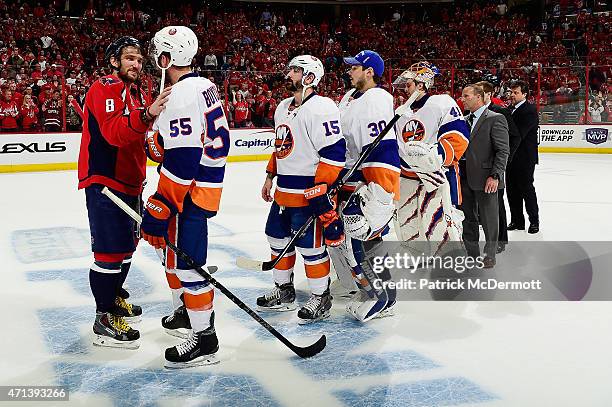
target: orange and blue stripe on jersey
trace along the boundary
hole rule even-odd
[[[346,142],[344,138],[341,138],[335,143],[319,150],[320,160],[315,175],[315,184],[324,183],[331,186],[336,180],[345,163],[346,151]]]
[[[313,187],[315,184],[315,176],[288,175],[278,174],[276,188],[274,195],[274,200],[279,206],[292,207],[302,207],[310,205],[308,201],[304,196],[304,190]]]
[[[458,161],[463,155],[469,144],[470,133],[466,122],[462,119],[458,119],[440,126],[438,133],[438,151],[442,156],[444,166],[448,167],[446,174],[450,187],[451,197],[452,204],[456,206],[461,204],[461,190],[459,176]]]
[[[400,194],[399,182],[400,168],[400,164],[399,149],[397,139],[391,139],[383,140],[372,151],[361,167],[361,171],[364,179],[367,183],[374,182],[378,184],[388,192],[394,193],[394,200],[399,200]]]
[[[470,134],[466,122],[462,119],[457,119],[440,126],[437,137],[438,141],[438,151],[443,159],[443,165],[447,167],[457,163],[464,153],[468,146]]]
[[[212,212],[216,212],[219,210],[225,170],[225,166],[215,167],[206,166],[201,164],[199,166],[198,172],[195,178],[195,182],[190,192],[193,201],[198,207]]]
[[[182,147],[180,148],[166,149],[164,153],[164,159],[160,173],[160,178],[158,186],[158,192],[171,202],[177,208],[179,212],[182,212],[185,197],[192,187],[192,184],[198,172],[199,164],[202,154],[202,148],[196,147]]]
[[[309,205],[308,201],[304,196],[304,190],[312,187],[320,183],[324,183],[330,185],[334,183],[338,177],[345,163],[346,149],[346,143],[344,139],[340,139],[335,143],[325,147],[318,151],[320,158],[314,175],[301,175],[277,174],[277,181],[274,199],[278,205],[288,207],[304,207]],[[267,167],[267,172],[275,174],[277,169],[276,156],[272,155]]]

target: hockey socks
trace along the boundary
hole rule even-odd
[[[114,310],[118,283],[120,279],[120,267],[121,263],[107,263],[96,261],[90,270],[89,277],[90,285],[96,304],[96,311],[101,312],[110,312]]]

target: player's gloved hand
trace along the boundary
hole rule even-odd
[[[145,144],[144,146],[147,157],[153,161],[158,163],[162,163],[164,154],[164,146],[163,139],[159,132],[155,132],[150,135],[147,135],[145,139]]]
[[[313,187],[305,190],[304,195],[309,202],[309,205],[313,212],[321,221],[324,227],[324,236],[326,245],[334,247],[340,245],[344,239],[344,230],[342,222],[339,218],[335,208],[335,203],[327,193],[328,189],[327,184],[318,184]]]
[[[325,242],[327,246],[335,247],[341,245],[345,238],[344,227],[342,221],[338,216],[337,212],[333,211],[330,211],[323,216],[319,217],[323,224],[324,229],[323,234]]]
[[[148,200],[144,206],[145,211],[141,225],[141,232],[142,238],[157,249],[166,247],[166,241],[168,238],[168,229],[170,218],[177,214],[177,209],[165,198],[160,194],[156,192]]]

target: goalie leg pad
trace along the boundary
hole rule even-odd
[[[358,320],[364,322],[368,321],[379,316],[388,309],[392,308],[396,300],[396,289],[388,287],[385,283],[391,281],[391,275],[389,270],[385,268],[378,272],[375,272],[372,266],[373,258],[388,255],[384,251],[383,241],[380,238],[375,241],[363,242],[365,253],[365,260],[360,263],[359,267],[362,277],[367,283],[362,294],[354,296],[347,306],[347,312],[352,315]],[[362,285],[366,285],[365,281]]]
[[[367,186],[363,186],[353,193],[341,210],[346,234],[352,238],[364,241],[380,236],[393,216],[395,209],[394,199],[394,194],[386,192],[378,183],[370,182]]]
[[[353,276],[353,271],[348,261],[339,248],[335,247],[336,248],[328,248],[329,256],[337,277],[338,278],[331,283],[330,290],[332,291],[332,295],[336,296],[345,297],[357,292],[359,288],[356,283]],[[348,237],[345,241],[350,240]]]

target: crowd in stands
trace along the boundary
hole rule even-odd
[[[535,19],[527,10],[508,7],[503,0],[470,2],[458,1],[438,8],[419,5],[385,6],[374,12],[362,6],[343,7],[341,13],[322,13],[320,8],[259,5],[239,2],[228,4],[167,1],[165,5],[139,0],[91,0],[83,5],[73,6],[73,1],[57,0],[35,2],[0,0],[0,88],[0,131],[79,130],[84,97],[91,83],[109,72],[103,61],[105,47],[120,35],[133,35],[146,45],[156,31],[166,25],[191,25],[199,36],[200,50],[195,65],[198,70],[217,84],[226,104],[234,127],[270,126],[277,103],[287,95],[283,73],[291,56],[306,53],[321,57],[327,71],[318,91],[338,101],[348,86],[342,58],[364,49],[373,49],[381,53],[388,66],[382,85],[388,88],[391,81],[413,62],[426,59],[436,64],[443,73],[436,80],[435,92],[446,92],[455,97],[465,84],[480,80],[484,73],[495,74],[501,81],[498,95],[504,99],[509,79],[526,79],[535,90],[539,75],[541,92],[538,96],[543,122],[612,121],[612,54],[610,44],[610,19],[608,13],[594,13],[579,1],[570,3],[578,11],[572,16],[563,15],[570,5],[551,4],[544,18]],[[149,62],[143,84],[151,93],[159,89],[158,74]],[[585,103],[588,76],[589,103]],[[529,96],[535,102],[535,92]]]

